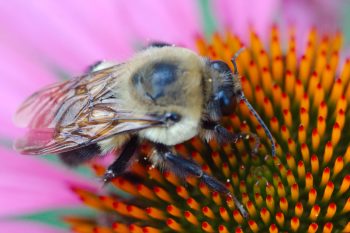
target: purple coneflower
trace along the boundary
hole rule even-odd
[[[0,137],[2,144],[7,147],[10,141],[21,133],[9,121],[19,103],[28,95],[42,86],[53,82],[57,77],[66,78],[72,74],[79,74],[82,68],[102,58],[109,60],[123,60],[130,56],[136,48],[152,41],[164,41],[192,48],[204,56],[229,62],[234,52],[244,45],[247,49],[238,60],[244,92],[271,130],[278,146],[276,158],[269,157],[268,142],[262,129],[243,104],[238,106],[236,114],[224,119],[225,125],[235,131],[254,132],[259,135],[263,143],[257,156],[249,156],[249,145],[241,141],[233,145],[220,146],[214,141],[207,145],[195,138],[189,142],[176,146],[179,152],[194,159],[206,171],[226,183],[228,188],[241,200],[250,215],[249,219],[244,219],[231,200],[212,192],[195,178],[189,177],[185,184],[170,173],[162,173],[142,159],[148,154],[145,146],[139,161],[130,169],[137,179],[132,179],[128,176],[116,178],[111,184],[118,189],[106,189],[104,193],[96,189],[98,182],[90,183],[72,172],[68,173],[36,159],[20,157],[6,149],[1,149],[0,154],[2,162],[0,173],[2,210],[0,216],[15,216],[63,206],[77,206],[78,202],[97,210],[94,216],[71,215],[62,217],[74,232],[233,232],[276,232],[280,231],[315,232],[350,231],[350,181],[349,164],[350,160],[349,137],[346,128],[349,118],[347,107],[349,100],[350,63],[347,59],[343,65],[339,65],[342,41],[342,34],[311,28],[310,24],[317,25],[317,19],[327,20],[326,14],[319,14],[325,7],[309,16],[303,15],[296,17],[289,9],[306,10],[312,3],[286,1],[281,12],[277,1],[271,1],[263,7],[258,1],[238,1],[233,6],[226,1],[213,2],[214,13],[205,15],[216,16],[222,29],[221,33],[214,33],[209,40],[204,40],[201,25],[201,14],[196,3],[184,1],[165,4],[159,1],[131,3],[124,1],[99,3],[98,8],[90,2],[41,2],[36,3],[14,1],[10,3],[1,3],[2,23],[0,30],[2,36],[0,48],[3,57],[1,61],[1,76],[0,97],[9,101],[2,101]],[[0,227],[14,233],[25,228],[34,232],[52,232],[45,227],[33,223],[0,220]],[[284,12],[288,13],[287,23],[294,23],[293,30],[282,23],[278,26],[270,26],[274,19],[284,20]],[[105,167],[95,162],[92,167],[98,176],[103,174]],[[302,33],[306,26],[310,33],[304,37]],[[201,12],[206,12],[209,8],[203,3]],[[306,38],[307,42],[303,44],[298,42]],[[207,26],[207,32],[212,32]]]

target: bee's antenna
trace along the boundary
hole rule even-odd
[[[240,90],[237,94],[239,95],[240,99],[241,100],[245,103],[249,110],[254,116],[258,121],[259,123],[263,128],[268,138],[271,143],[272,156],[275,156],[276,151],[275,144],[273,137],[270,131],[264,122],[258,114],[253,107],[249,102],[245,96],[242,90]],[[237,67],[236,60],[239,55],[245,48],[243,46],[242,48],[238,50],[232,58],[231,61],[234,67],[234,75],[238,75],[238,71]]]
[[[231,59],[231,61],[234,67],[234,73],[232,74],[237,75],[239,74],[238,71],[236,60],[241,53],[245,50],[245,47],[240,48],[236,53],[235,53]]]

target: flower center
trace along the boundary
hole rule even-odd
[[[79,188],[72,189],[85,204],[98,210],[95,218],[71,217],[66,219],[75,232],[217,232],[223,233],[235,231],[240,232],[314,232],[318,231],[329,232],[336,229],[345,232],[350,232],[350,132],[343,127],[349,123],[350,117],[347,107],[350,97],[350,60],[346,60],[345,64],[339,69],[339,56],[342,40],[342,34],[320,36],[315,29],[311,29],[301,57],[296,54],[301,48],[297,47],[295,31],[291,30],[286,48],[282,48],[280,33],[278,27],[273,27],[267,50],[257,35],[252,31],[249,45],[237,60],[243,91],[269,128],[276,142],[276,157],[270,157],[270,146],[263,129],[249,111],[244,103],[238,104],[235,114],[223,119],[223,124],[233,132],[254,132],[261,138],[262,143],[256,156],[249,154],[254,145],[254,140],[245,141],[241,140],[234,144],[218,145],[214,139],[208,145],[196,138],[187,143],[175,146],[178,152],[193,159],[207,172],[226,184],[227,188],[241,201],[249,213],[249,220],[244,219],[234,205],[232,199],[213,193],[195,177],[188,177],[184,183],[171,173],[162,173],[141,158],[132,168],[132,173],[115,179],[111,182],[117,189],[104,196]],[[231,66],[230,59],[243,45],[237,36],[228,31],[224,36],[215,33],[210,44],[198,37],[197,44],[199,53],[214,60],[221,59]],[[95,164],[94,169],[98,175],[103,175],[105,167]],[[143,149],[143,157],[147,154],[149,149],[146,145]],[[122,195],[120,190],[129,194],[128,198]]]

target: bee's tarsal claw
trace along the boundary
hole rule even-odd
[[[107,170],[103,177],[102,181],[106,184],[110,182],[110,181],[116,177],[116,176],[112,170]]]

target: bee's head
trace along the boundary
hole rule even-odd
[[[210,117],[214,120],[218,120],[221,115],[231,114],[233,111],[232,103],[235,101],[242,101],[245,103],[249,110],[255,117],[263,128],[269,139],[271,143],[272,149],[272,155],[275,156],[275,144],[271,133],[264,122],[255,110],[248,101],[244,95],[238,76],[239,76],[236,61],[236,59],[240,53],[245,49],[241,48],[232,58],[231,61],[234,67],[234,72],[232,72],[228,65],[222,61],[209,61],[209,66],[211,70],[212,76],[209,80],[212,80],[213,86],[212,97],[208,105],[208,110]]]
[[[223,61],[217,60],[212,61],[208,61],[208,64],[210,71],[211,76],[209,78],[211,85],[212,83],[212,88],[211,97],[208,106],[210,115],[214,120],[218,120],[221,116],[221,115],[225,115],[229,114],[233,112],[233,107],[232,107],[235,91],[237,84],[240,86],[238,81],[237,83],[229,66]]]

